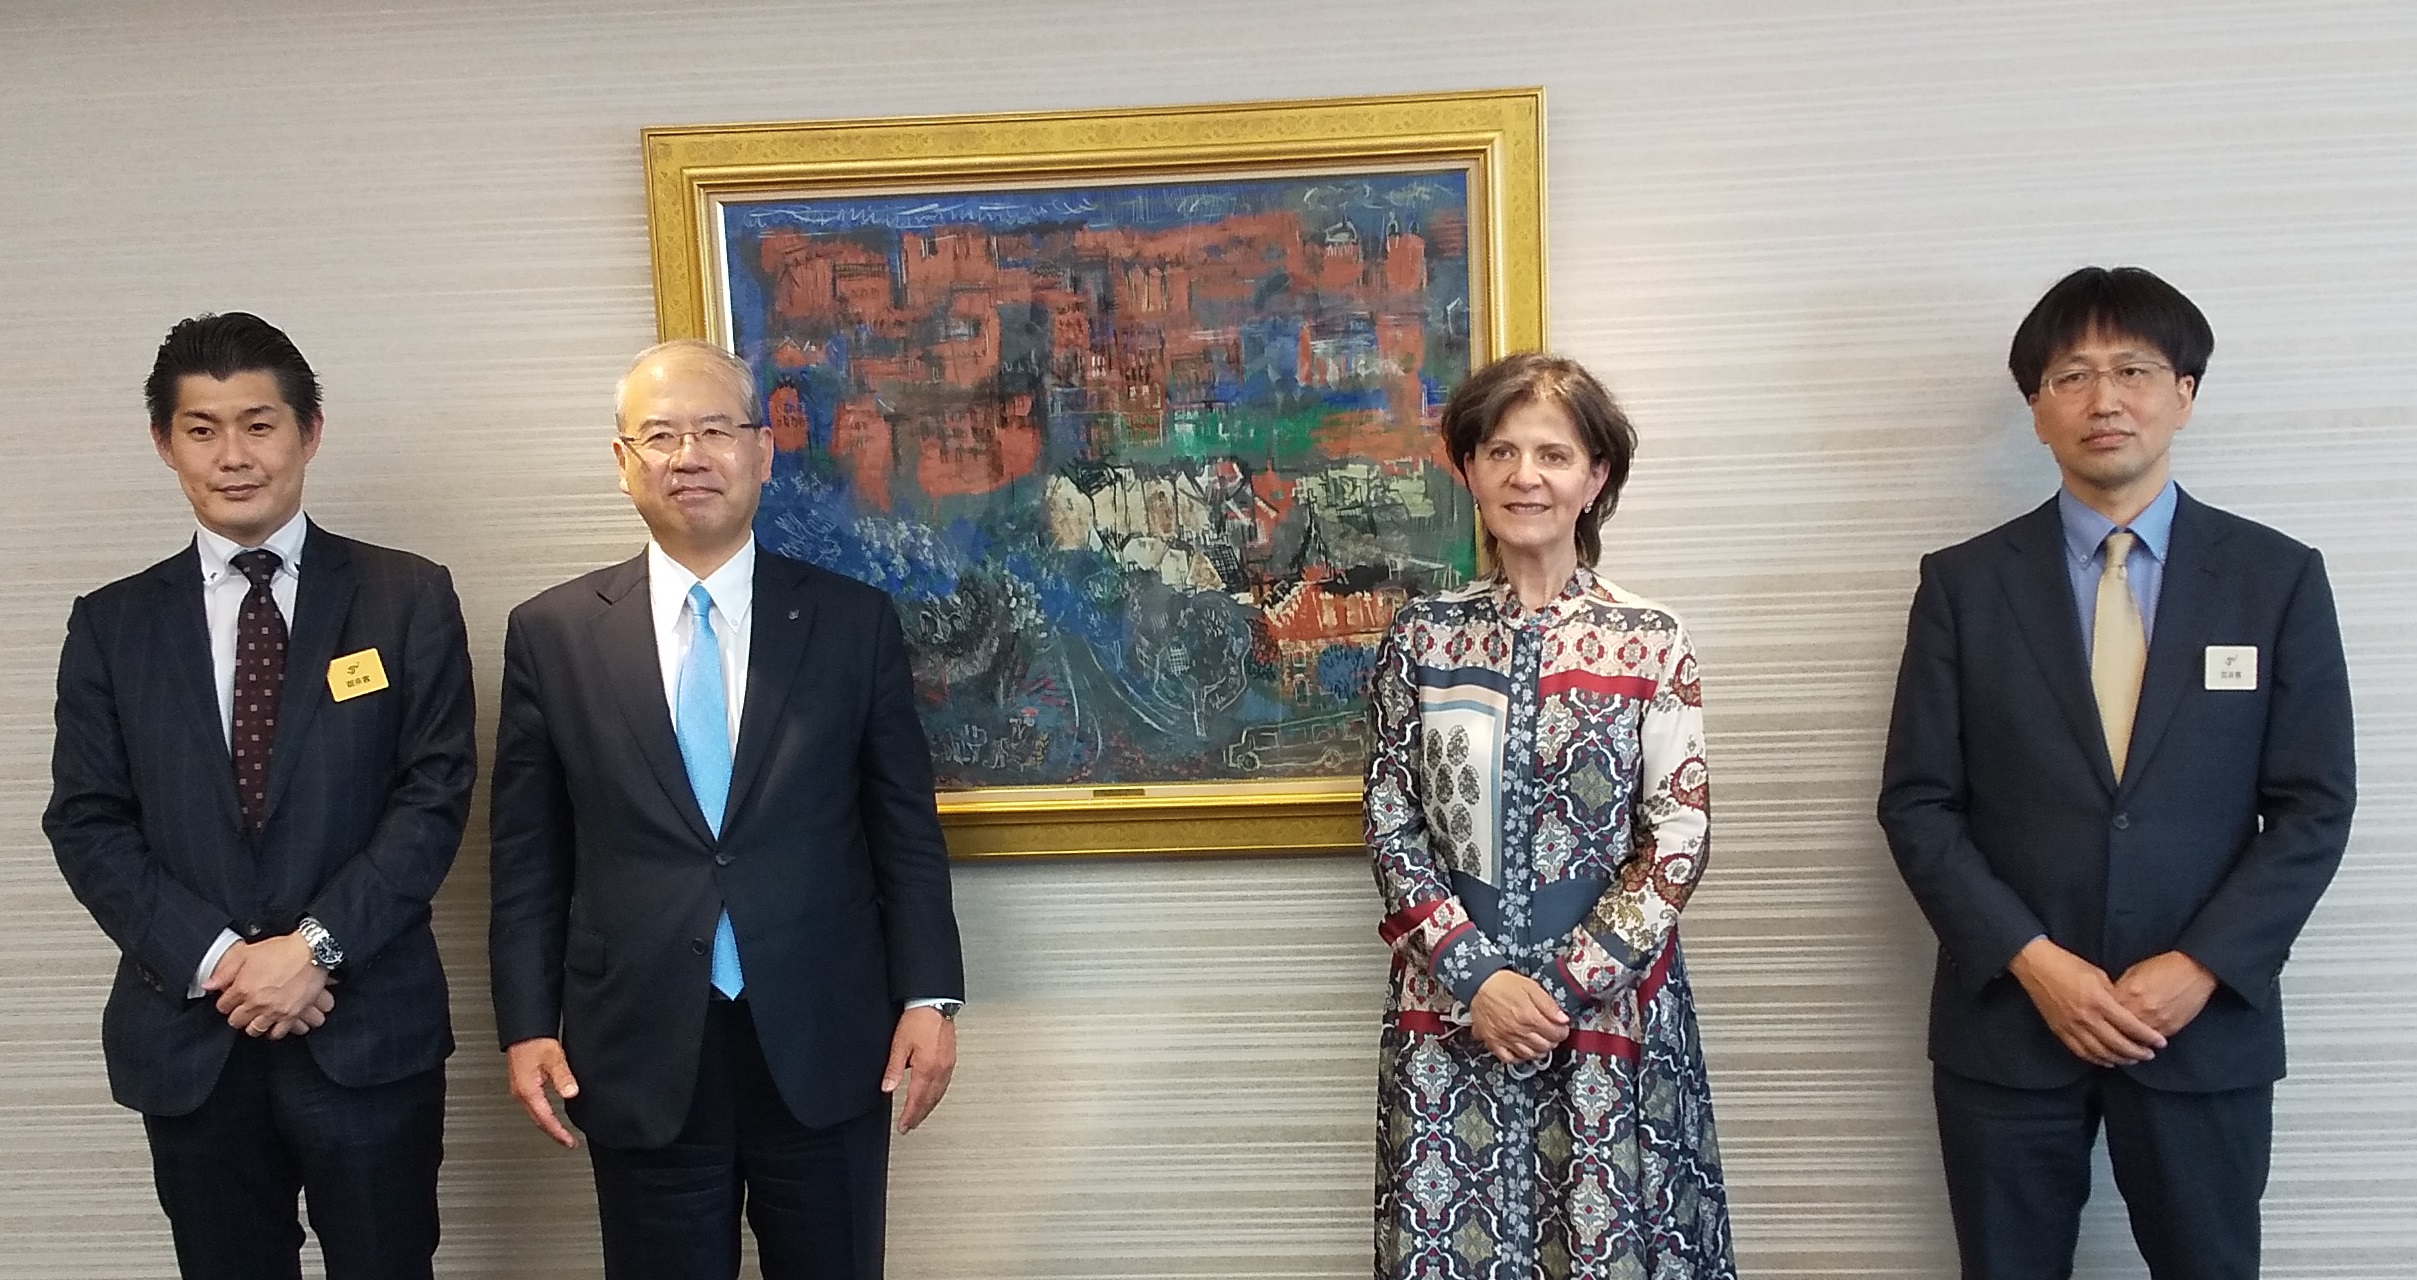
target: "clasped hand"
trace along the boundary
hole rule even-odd
[[[2072,1054],[2098,1067],[2116,1067],[2148,1061],[2200,1013],[2218,985],[2214,975],[2190,956],[2178,951],[2163,952],[2136,963],[2114,980],[2090,962],[2041,936],[2025,946],[2009,967],[2053,1032]]]
[[[1472,1030],[1481,1044],[1506,1064],[1539,1059],[1563,1042],[1570,1030],[1569,1017],[1539,983],[1513,970],[1502,969],[1489,976],[1471,1000]]]
[[[314,962],[309,945],[297,935],[289,934],[250,943],[237,942],[227,949],[203,987],[217,994],[215,1006],[234,1028],[252,1036],[274,1039],[303,1034],[322,1025],[335,1003],[328,987],[329,973]]]

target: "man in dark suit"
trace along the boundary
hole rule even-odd
[[[940,1099],[953,1069],[962,966],[926,742],[917,717],[902,632],[889,599],[878,590],[757,548],[751,526],[773,458],[749,369],[716,346],[680,340],[642,354],[617,393],[619,479],[653,536],[645,553],[541,593],[510,615],[494,784],[491,948],[497,1013],[512,1092],[542,1130],[572,1146],[546,1094],[557,1091],[590,1141],[608,1277],[735,1277],[743,1205],[768,1279],[881,1275],[890,1092],[910,1080],[898,1130],[912,1130]]]
[[[472,696],[463,620],[446,570],[419,557],[334,536],[300,513],[304,470],[322,438],[318,380],[285,334],[250,314],[231,313],[181,322],[162,343],[146,390],[156,450],[178,476],[200,527],[192,544],[167,560],[75,601],[59,666],[53,794],[43,822],[66,880],[122,954],[101,1030],[115,1100],[142,1113],[183,1276],[245,1280],[300,1276],[297,1192],[304,1192],[330,1278],[428,1277],[438,1238],[436,1192],[450,1028],[429,906],[458,849],[475,773]]]
[[[2187,423],[2214,339],[2202,314],[2172,286],[2139,268],[2083,269],[2051,288],[2016,333],[2009,364],[2062,475],[2062,492],[2024,517],[1924,559],[1896,693],[1878,812],[1897,864],[1941,942],[1929,1022],[1934,1091],[1950,1203],[1966,1277],[2068,1276],[2100,1123],[2137,1243],[2157,1280],[2255,1277],[2270,1146],[2272,1083],[2285,1073],[2279,970],[2345,849],[2355,790],[2350,694],[2330,590],[2319,553],[2272,530],[2195,501],[2169,478],[2171,438]]]

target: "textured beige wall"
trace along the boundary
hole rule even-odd
[[[1634,5],[1259,0],[1249,3],[669,3],[659,0],[214,4],[9,0],[0,12],[0,392],[16,439],[0,530],[0,1277],[170,1275],[137,1121],[107,1102],[95,1039],[110,950],[63,888],[40,836],[55,647],[73,593],[156,560],[186,535],[184,507],[143,441],[138,384],[166,325],[199,310],[253,307],[292,331],[328,383],[329,435],[310,477],[310,510],[336,529],[435,555],[460,578],[489,722],[504,611],[542,586],[630,552],[639,532],[606,472],[606,390],[652,329],[636,133],[645,124],[1076,107],[1537,84],[1548,87],[1552,317],[1558,344],[1604,371],[1640,421],[1646,448],[1607,555],[1613,575],[1682,609],[1704,650],[1717,782],[1716,862],[1688,919],[1747,1275],[1939,1277],[1951,1268],[1919,1040],[1929,943],[1868,816],[1888,687],[1917,556],[2044,498],[2054,477],[1999,366],[2012,324],[2047,282],[2085,260],[2151,264],[2207,307],[2221,343],[2178,467],[2195,491],[2324,546],[2334,567],[2359,702],[2366,799],[2348,863],[2288,971],[2294,1047],[2267,1216],[2273,1277],[2406,1277],[2417,1250],[2417,678],[2417,77],[2417,9],[2401,3],[1762,3]],[[960,1083],[933,1125],[897,1151],[892,1256],[899,1277],[1364,1275],[1374,1021],[1382,969],[1368,875],[1353,859],[966,866],[958,882],[974,982]],[[438,908],[458,998],[444,1274],[572,1277],[596,1272],[584,1161],[549,1150],[501,1098],[484,997],[484,841],[472,838]],[[2087,1220],[2084,1275],[2138,1276],[2110,1188]]]

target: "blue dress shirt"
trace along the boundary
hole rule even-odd
[[[2062,488],[2057,495],[2067,558],[2067,570],[2077,609],[2085,661],[2092,655],[2098,581],[2103,571],[2103,544],[2107,534],[2123,527],[2136,536],[2125,567],[2134,600],[2141,614],[2144,638],[2151,642],[2178,497],[2178,486],[2170,479],[2157,496],[2129,525],[2118,526]]]

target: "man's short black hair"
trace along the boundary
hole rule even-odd
[[[2199,385],[2215,341],[2206,317],[2183,293],[2142,267],[2101,268],[2096,266],[2079,269],[2058,282],[2038,302],[2018,328],[2011,345],[2008,364],[2013,377],[2026,400],[2038,393],[2047,364],[2083,341],[2093,330],[2143,340],[2158,348],[2177,374]]]
[[[176,408],[181,378],[197,374],[224,381],[242,372],[270,372],[305,437],[317,431],[320,415],[320,385],[311,366],[284,332],[255,315],[243,312],[202,315],[181,321],[171,329],[160,346],[144,389],[153,432],[165,440]]]

